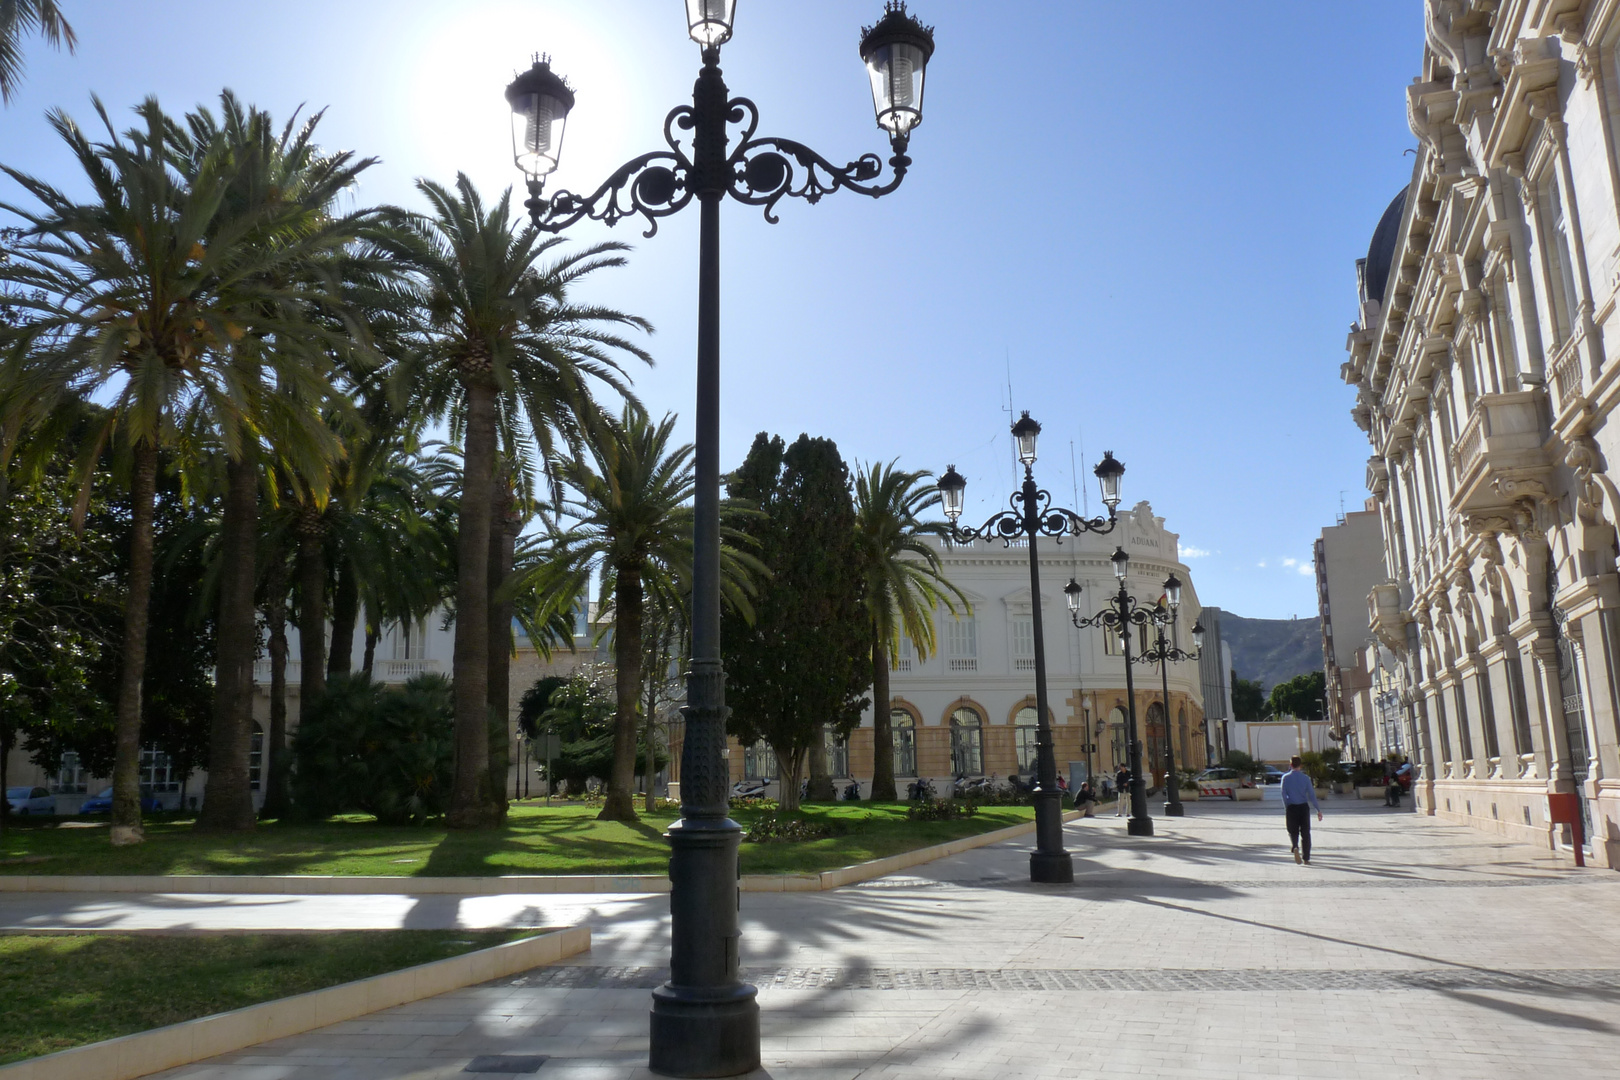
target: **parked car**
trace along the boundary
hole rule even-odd
[[[1265,767],[1265,784],[1272,785],[1280,784],[1285,773],[1285,771],[1269,765]]]
[[[45,787],[16,786],[6,789],[6,797],[11,814],[18,816],[47,815],[54,814],[56,809],[56,799]]]
[[[89,814],[110,813],[112,805],[113,787],[107,787],[97,795],[84,801],[78,813]],[[147,794],[141,794],[141,811],[146,814],[163,810],[161,802],[157,797]]]

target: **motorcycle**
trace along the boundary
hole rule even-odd
[[[766,796],[767,785],[765,781],[756,779],[750,780],[746,779],[735,782],[730,791],[730,799],[760,799]]]
[[[963,776],[955,780],[953,787],[953,796],[958,799],[987,797],[994,789],[994,783],[992,779],[984,776],[972,777]]]
[[[849,785],[845,788],[840,797],[844,801],[861,801],[861,789],[858,781],[852,780]]]
[[[907,794],[908,800],[914,802],[931,802],[937,797],[935,787],[931,779],[920,778],[908,785]]]

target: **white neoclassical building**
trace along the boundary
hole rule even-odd
[[[1029,774],[1034,766],[1036,724],[1033,617],[1028,548],[1021,540],[1005,546],[1000,540],[940,547],[944,574],[967,595],[972,608],[954,617],[942,608],[934,612],[937,650],[925,658],[907,641],[895,658],[891,679],[895,774],[902,789],[913,778],[931,778],[943,793],[954,776]],[[1178,555],[1178,538],[1145,502],[1121,514],[1112,534],[1040,541],[1041,608],[1046,649],[1049,704],[1058,769],[1068,775],[1111,773],[1125,758],[1125,663],[1116,635],[1073,627],[1062,590],[1072,576],[1082,585],[1082,615],[1092,615],[1119,586],[1108,558],[1119,545],[1131,554],[1128,586],[1140,604],[1153,604],[1161,598],[1163,580],[1173,571],[1185,584],[1178,626],[1181,647],[1192,651],[1191,628],[1201,612],[1190,571]],[[1158,666],[1133,664],[1138,717],[1146,751],[1144,765],[1161,776],[1164,737],[1173,736],[1178,767],[1204,767],[1207,757],[1199,664],[1190,661],[1169,664],[1169,707],[1166,711]],[[831,773],[857,779],[868,792],[873,760],[873,716],[870,708],[846,746],[831,749]],[[733,777],[774,775],[774,759],[762,748],[734,748],[731,758]]]
[[[1607,471],[1620,452],[1620,428],[1607,423],[1620,395],[1620,327],[1614,325],[1620,290],[1620,4],[1613,0],[1426,0],[1421,71],[1405,89],[1410,127],[1420,142],[1411,181],[1390,203],[1358,268],[1359,306],[1342,375],[1358,391],[1353,416],[1373,445],[1366,478],[1381,517],[1389,579],[1370,592],[1370,627],[1382,646],[1379,717],[1393,707],[1421,766],[1417,803],[1423,811],[1543,845],[1566,846],[1574,835],[1551,808],[1582,817],[1595,862],[1620,866],[1620,581],[1616,569],[1620,493]]]

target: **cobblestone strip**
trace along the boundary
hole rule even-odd
[[[1065,970],[1017,969],[799,967],[744,972],[747,980],[762,989],[808,990],[1021,991],[1117,991],[1191,993],[1304,991],[1481,990],[1545,993],[1569,992],[1620,992],[1620,969],[1577,969],[1506,971],[1455,967],[1423,970],[1355,971],[1307,969],[1241,969]],[[667,968],[561,966],[533,971],[502,984],[541,989],[653,989],[668,977]]]

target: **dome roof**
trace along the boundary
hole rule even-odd
[[[1365,298],[1383,303],[1397,243],[1399,227],[1404,210],[1408,189],[1404,187],[1390,203],[1380,219],[1372,236],[1365,263],[1364,274]]]

